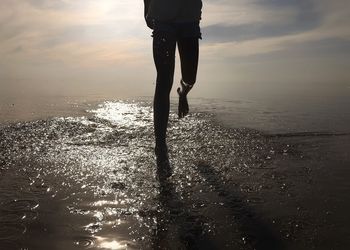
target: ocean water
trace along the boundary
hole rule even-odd
[[[102,97],[84,98],[37,99],[31,106],[24,99],[1,104],[2,124],[0,128],[0,249],[345,249],[349,242],[348,229],[350,222],[347,212],[350,208],[347,197],[350,187],[348,183],[349,174],[349,111],[342,106],[349,100],[337,100],[324,106],[300,101],[298,105],[281,106],[253,101],[191,98],[191,114],[180,121],[176,114],[176,100],[173,100],[168,132],[168,141],[174,174],[168,181],[156,176],[153,151],[152,100],[147,97],[130,100],[106,100]]]

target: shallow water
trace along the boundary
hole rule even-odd
[[[346,212],[349,206],[344,194],[349,191],[347,165],[350,161],[346,152],[349,136],[344,134],[293,133],[265,134],[257,130],[244,128],[229,128],[220,124],[211,111],[199,112],[198,108],[206,106],[203,100],[186,119],[178,120],[175,114],[171,113],[168,136],[171,162],[175,173],[168,181],[156,177],[153,153],[153,135],[151,102],[141,101],[110,101],[89,109],[85,116],[54,118],[3,125],[0,129],[0,172],[0,244],[2,249],[208,249],[342,249],[349,244],[346,228],[350,225]],[[337,187],[329,188],[337,180]]]

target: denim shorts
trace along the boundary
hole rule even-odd
[[[173,36],[178,39],[179,38],[191,38],[195,37],[201,39],[202,39],[201,31],[199,23],[199,21],[195,22],[166,22],[154,21],[153,28],[152,37],[153,37],[158,34],[166,33],[171,36]]]

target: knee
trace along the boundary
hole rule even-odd
[[[156,85],[156,94],[157,96],[168,97],[170,95],[171,89],[171,84],[169,83],[161,82],[157,82]]]
[[[158,73],[156,82],[156,86],[158,89],[162,89],[164,91],[170,91],[173,83],[173,77],[170,75],[165,75],[159,74]]]

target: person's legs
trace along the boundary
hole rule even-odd
[[[199,45],[198,38],[196,37],[186,37],[178,39],[178,48],[180,56],[181,66],[182,79],[186,84],[193,85],[196,81],[197,71],[198,65],[199,49]]]
[[[199,46],[198,37],[183,37],[178,40],[178,48],[180,56],[182,77],[181,84],[181,88],[178,88],[177,91],[179,95],[179,102],[178,111],[179,119],[187,115],[189,111],[187,96],[188,93],[196,82],[197,70],[198,66]]]
[[[158,31],[154,32],[153,39],[153,55],[156,68],[157,72],[156,87],[153,104],[154,108],[154,128],[156,143],[156,155],[158,149],[158,153],[157,157],[165,157],[158,155],[167,150],[166,145],[166,133],[168,122],[169,113],[170,105],[170,97],[169,97],[173,82],[175,62],[175,58],[176,40],[174,36],[170,33],[165,31]]]

